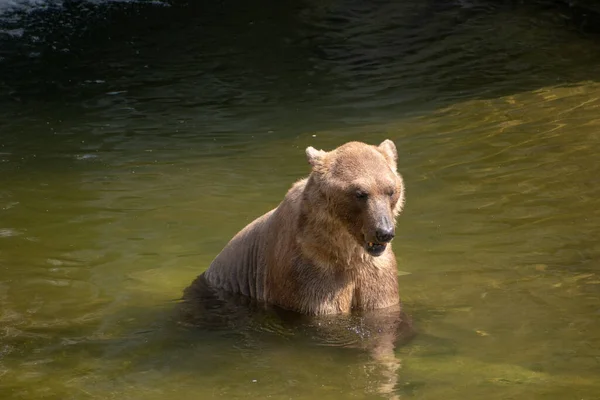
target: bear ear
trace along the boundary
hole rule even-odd
[[[317,168],[322,166],[323,164],[324,157],[326,154],[326,152],[322,150],[316,150],[314,147],[310,146],[306,148],[306,153],[307,159],[310,164],[313,168]]]
[[[390,162],[391,166],[395,171],[397,164],[397,160],[398,156],[396,147],[393,141],[386,139],[378,147],[379,151],[383,153]]]

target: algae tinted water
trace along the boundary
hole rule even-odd
[[[247,3],[228,1],[217,4],[81,3],[0,6],[0,396],[7,399],[322,398],[376,398],[382,376],[365,354],[312,340],[300,330],[286,328],[276,317],[266,316],[244,329],[195,331],[173,323],[171,311],[187,284],[205,269],[227,240],[248,222],[277,205],[293,181],[309,173],[303,150],[307,145],[328,149],[352,139],[375,143],[389,137],[396,142],[407,191],[406,210],[399,220],[395,250],[398,257],[401,295],[418,331],[415,338],[395,351],[402,364],[394,391],[404,398],[433,399],[591,399],[600,396],[600,325],[599,226],[600,64],[598,37],[583,34],[564,20],[562,10],[532,5],[504,8],[477,2],[381,2]]]

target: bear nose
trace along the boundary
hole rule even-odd
[[[376,237],[379,242],[389,242],[394,238],[395,234],[393,229],[377,229],[376,232]]]

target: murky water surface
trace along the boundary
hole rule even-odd
[[[303,150],[307,145],[329,149],[352,139],[375,143],[393,138],[399,150],[399,166],[407,184],[407,207],[399,222],[396,242],[402,298],[419,334],[395,351],[402,364],[393,392],[406,399],[596,399],[600,397],[600,161],[600,41],[577,31],[557,8],[532,5],[504,8],[478,1],[278,2],[102,3],[0,2],[0,397],[4,399],[232,399],[239,398],[310,399],[381,398],[376,389],[383,379],[365,353],[322,343],[268,315],[248,327],[214,330],[190,329],[175,323],[172,311],[184,288],[203,270],[232,235],[258,215],[277,205],[292,182],[309,173]]]

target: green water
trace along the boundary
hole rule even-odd
[[[393,391],[404,399],[600,399],[600,161],[600,42],[569,25],[560,9],[534,6],[492,7],[485,3],[387,2],[246,3],[230,1],[215,4],[140,5],[135,3],[74,6],[0,15],[0,115],[0,399],[265,399],[378,399],[383,375],[364,352],[328,346],[267,316],[248,327],[216,330],[191,329],[178,324],[172,313],[184,288],[203,270],[232,235],[257,216],[276,206],[292,183],[309,172],[303,149],[307,146],[330,149],[351,139],[377,143],[388,137],[396,143],[407,192],[406,210],[399,219],[395,248],[399,266],[401,295],[407,313],[411,315],[418,335],[395,350],[401,365]]]

